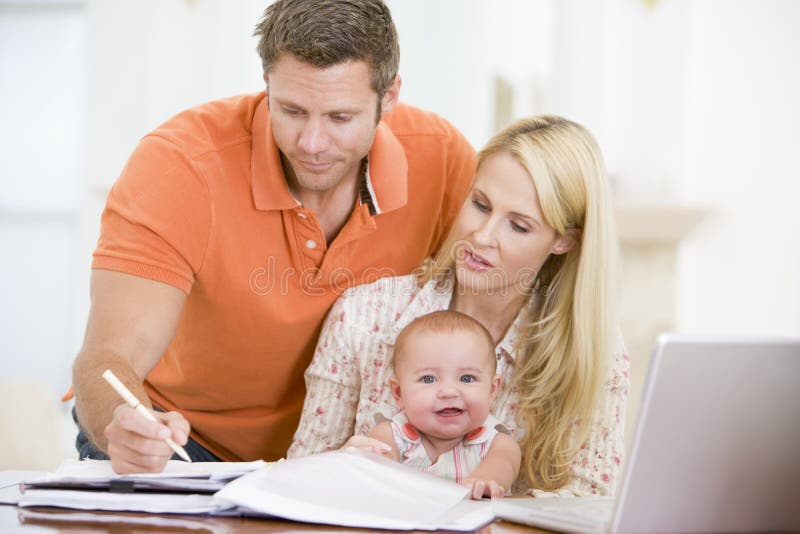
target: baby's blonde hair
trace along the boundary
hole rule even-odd
[[[496,372],[496,362],[493,339],[488,331],[480,322],[466,314],[451,310],[443,310],[430,313],[416,318],[401,331],[395,341],[392,365],[396,373],[398,360],[406,350],[407,340],[416,333],[423,332],[451,333],[462,332],[472,332],[486,342],[486,352],[491,363],[491,373]]]

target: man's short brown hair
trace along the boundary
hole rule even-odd
[[[320,68],[329,67],[349,60],[366,61],[370,69],[372,87],[381,98],[396,77],[399,66],[399,45],[396,30],[389,10],[382,0],[277,0],[266,9],[254,32],[259,39],[257,50],[262,60],[263,69],[266,74],[283,53],[290,53],[300,60]]]

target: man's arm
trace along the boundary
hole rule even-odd
[[[186,296],[182,291],[169,285],[126,274],[104,270],[93,270],[91,277],[91,307],[83,346],[73,365],[73,383],[76,394],[76,407],[81,425],[93,442],[108,453],[115,471],[119,473],[161,471],[173,452],[162,439],[171,435],[181,446],[187,442],[189,423],[176,412],[155,415],[163,424],[150,422],[131,409],[101,377],[104,370],[111,369],[117,376],[147,407],[152,407],[142,385],[144,379],[159,361],[174,336]]]

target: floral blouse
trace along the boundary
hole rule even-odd
[[[326,318],[312,362],[305,373],[306,393],[301,419],[288,453],[288,457],[298,457],[339,448],[354,434],[368,434],[374,425],[399,413],[388,386],[394,342],[400,331],[418,316],[449,308],[452,290],[440,288],[434,280],[419,288],[415,275],[383,279],[347,290],[336,302]],[[624,447],[625,403],[629,387],[629,360],[621,347],[612,360],[590,434],[573,463],[569,483],[555,492],[529,491],[534,496],[557,495],[563,496],[614,495]],[[519,442],[524,430],[517,428],[516,417],[518,390],[508,386],[514,371],[514,354],[522,311],[496,347],[497,373],[502,377],[502,385],[492,404],[492,412]],[[521,475],[514,488],[515,493],[528,491]]]

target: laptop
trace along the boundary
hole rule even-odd
[[[800,339],[708,338],[664,334],[659,338],[646,381],[634,442],[615,498],[500,499],[492,502],[496,517],[537,527],[572,532],[699,532],[800,531]]]

